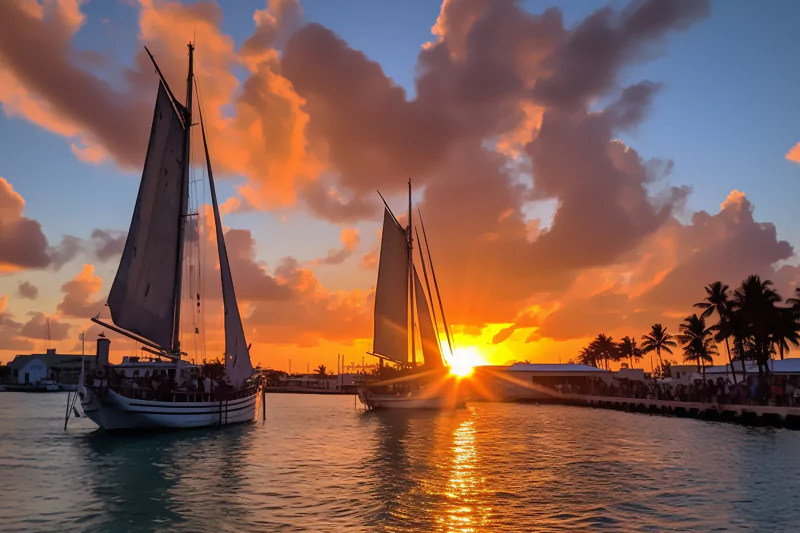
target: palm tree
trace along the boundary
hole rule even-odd
[[[600,334],[591,342],[590,347],[594,352],[597,360],[604,363],[607,370],[610,362],[619,360],[619,354],[616,343],[614,343],[613,338],[608,337],[604,334]]]
[[[774,305],[780,302],[781,298],[775,290],[770,287],[774,284],[769,280],[763,280],[757,275],[750,275],[743,281],[741,285],[734,293],[734,309],[740,313],[745,341],[756,360],[759,367],[759,375],[763,374],[774,348],[773,343],[773,331],[777,318],[778,308]]]
[[[795,289],[795,297],[787,299],[786,302],[788,304],[794,309],[800,312],[800,286]]]
[[[724,339],[734,383],[737,383],[729,342],[729,338],[732,333],[732,328],[729,327],[730,317],[732,310],[731,302],[729,296],[729,286],[724,284],[720,281],[716,281],[705,287],[706,299],[693,305],[704,310],[700,318],[707,318],[716,311],[719,320],[715,328],[718,333],[714,340],[718,342]]]
[[[590,346],[582,348],[578,356],[578,362],[584,365],[597,367],[597,355],[594,350],[594,349],[590,344]]]
[[[327,374],[327,367],[324,365],[320,365],[315,369],[315,373],[319,375],[320,376],[326,376]]]
[[[792,308],[776,308],[777,313],[775,322],[772,331],[773,342],[777,345],[781,360],[784,360],[784,353],[790,350],[789,343],[799,347],[800,343],[800,322],[797,321],[800,319],[800,312],[796,311]]]
[[[618,351],[621,357],[629,359],[632,369],[634,364],[634,359],[639,360],[642,358],[642,350],[637,346],[637,342],[633,337],[625,336],[618,345]]]
[[[685,318],[684,322],[679,326],[681,334],[679,338],[684,347],[684,360],[697,362],[698,372],[702,371],[705,380],[705,367],[706,363],[713,363],[713,357],[717,352],[712,332],[712,328],[707,328],[704,317],[694,314]]]
[[[667,333],[666,328],[659,324],[654,324],[649,334],[642,337],[642,349],[643,353],[647,353],[656,352],[659,362],[659,368],[663,368],[663,364],[661,356],[662,349],[665,353],[673,354],[671,348],[678,345],[673,339],[673,335]]]

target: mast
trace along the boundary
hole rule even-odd
[[[175,305],[172,341],[172,352],[180,355],[180,334],[181,324],[180,320],[182,285],[184,242],[188,205],[188,187],[190,168],[190,152],[191,148],[190,139],[190,130],[192,122],[192,92],[193,70],[193,58],[194,44],[188,43],[189,55],[189,65],[188,70],[185,108],[183,112],[185,118],[184,122],[185,128],[183,168],[181,190],[181,207],[179,212],[177,258],[175,273],[176,278],[174,300]]]
[[[413,213],[412,208],[411,181],[409,178],[408,183],[408,200],[409,214],[407,230],[408,250],[408,264],[410,313],[411,345],[411,362],[412,366],[416,366],[415,333],[415,326],[414,321],[415,311],[414,290],[413,269],[413,257],[412,253],[413,247],[412,222],[412,217]]]

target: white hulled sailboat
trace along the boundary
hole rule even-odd
[[[358,395],[363,405],[373,409],[435,409],[461,407],[465,402],[454,397],[446,382],[449,367],[442,354],[438,331],[438,323],[433,307],[433,293],[428,276],[429,265],[449,348],[452,354],[452,342],[428,248],[428,267],[422,252],[422,243],[417,232],[419,256],[427,293],[424,289],[413,260],[413,219],[411,197],[411,185],[409,180],[409,209],[408,224],[404,229],[384,201],[385,206],[374,312],[374,341],[372,355],[379,358],[383,367],[384,361],[390,361],[408,372],[405,376],[366,385],[359,388]],[[418,365],[416,334],[418,328],[424,364]],[[423,224],[422,229],[427,249],[427,240]]]
[[[126,357],[120,365],[111,365],[108,360],[110,340],[101,335],[97,342],[97,359],[94,372],[82,381],[79,393],[84,414],[104,429],[158,429],[198,427],[246,422],[254,419],[261,381],[252,366],[237,302],[228,258],[201,111],[200,120],[214,218],[221,277],[225,341],[224,374],[214,387],[210,377],[201,375],[202,367],[186,361],[180,345],[182,287],[189,199],[194,46],[190,43],[186,103],[176,101],[151,54],[151,58],[160,78],[146,158],[127,240],[107,302],[113,325],[96,318],[91,319],[102,326],[136,341],[152,356],[148,362],[136,357]]]

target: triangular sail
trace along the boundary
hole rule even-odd
[[[220,265],[221,282],[224,312],[225,348],[225,373],[234,387],[239,387],[254,373],[244,332],[233,283],[215,187],[210,159],[201,112],[201,125],[215,225],[218,253]]]
[[[108,304],[113,322],[118,326],[153,342],[167,350],[173,345],[176,298],[176,272],[179,259],[179,228],[181,218],[184,166],[184,136],[186,132],[164,86],[160,83],[157,97],[147,153],[133,216],[119,266],[108,297]]]
[[[374,323],[374,353],[403,364],[408,363],[408,296],[409,292],[408,247],[405,231],[399,227],[391,213],[387,209],[384,214],[384,218],[377,284],[375,296]]]
[[[415,267],[413,273],[415,288],[415,295],[420,335],[425,367],[434,368],[440,368],[444,366],[443,360],[438,340],[437,332],[435,331],[433,321],[426,294],[423,289]]]

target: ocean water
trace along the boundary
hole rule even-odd
[[[0,393],[0,530],[9,532],[136,531],[182,532],[297,531],[395,532],[684,531],[800,531],[800,432],[568,407],[476,402],[456,412],[383,413],[358,411],[351,396],[267,395],[267,421],[226,428],[173,433],[117,436],[100,432],[86,419],[72,419],[67,431],[62,430],[66,394]]]

